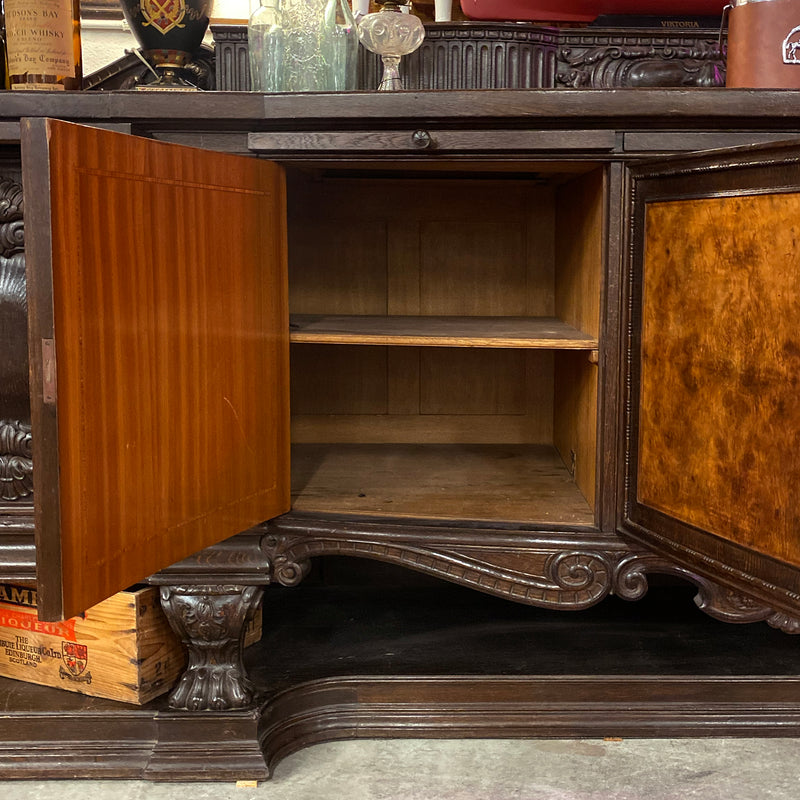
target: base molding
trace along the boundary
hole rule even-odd
[[[463,677],[372,678],[339,678],[316,681],[289,689],[273,698],[265,710],[262,743],[269,769],[286,756],[308,745],[333,740],[388,738],[667,738],[690,737],[793,737],[800,734],[800,680],[777,678],[679,676],[605,676]]]
[[[349,677],[314,680],[286,689],[265,700],[259,710],[215,712],[173,712],[161,707],[130,708],[110,701],[87,701],[78,714],[59,707],[63,692],[1,679],[0,686],[6,709],[0,717],[0,779],[59,778],[119,778],[158,781],[207,781],[266,780],[278,761],[297,750],[320,742],[368,738],[545,738],[792,737],[800,735],[800,679],[778,677],[618,676],[543,676]],[[28,688],[49,701],[49,710],[25,710],[25,695]]]

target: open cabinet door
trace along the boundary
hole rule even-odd
[[[268,162],[187,148],[53,120],[23,120],[22,144],[29,295],[29,330],[39,611],[43,620],[70,617],[176,561],[289,509],[288,332],[284,179],[281,168]]]
[[[699,154],[661,164],[640,166],[632,171],[626,353],[623,379],[627,388],[622,454],[624,466],[620,528],[680,565],[796,617],[800,616],[800,144],[786,144]]]

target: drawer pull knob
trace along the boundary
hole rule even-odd
[[[412,142],[415,148],[420,149],[426,149],[431,148],[433,144],[433,140],[430,134],[424,130],[417,130],[412,135]]]

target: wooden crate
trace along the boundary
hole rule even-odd
[[[119,593],[87,610],[83,616],[56,623],[39,622],[35,609],[35,591],[28,589],[3,585],[0,589],[0,599],[14,602],[0,602],[0,675],[89,695],[142,705],[173,687],[185,664],[185,655],[182,645],[170,627],[160,605],[157,588],[147,587]]]

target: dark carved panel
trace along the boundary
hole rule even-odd
[[[31,496],[33,489],[33,472],[31,426],[18,420],[0,420],[0,500],[12,501]]]
[[[600,89],[613,88],[698,86],[709,87],[725,85],[725,63],[716,41],[686,35],[667,38],[644,34],[628,35],[610,34],[598,31],[589,35],[582,33],[564,34],[558,56],[558,84],[563,87]]]
[[[323,555],[341,555],[369,558],[403,566],[494,595],[530,605],[560,609],[586,609],[612,593],[627,600],[638,600],[647,593],[649,574],[673,574],[697,585],[696,604],[705,612],[721,621],[745,623],[763,621],[788,633],[800,632],[800,619],[775,610],[754,599],[695,574],[645,550],[631,546],[613,534],[573,532],[519,532],[467,530],[317,519],[313,520],[289,515],[269,523],[261,545],[266,559],[272,564],[272,579],[286,587],[298,584],[307,572],[310,558]]]
[[[255,689],[247,677],[242,661],[243,639],[246,623],[253,617],[263,593],[262,587],[237,585],[199,585],[195,586],[162,586],[161,591],[162,606],[172,627],[187,647],[188,655],[187,668],[169,698],[170,708],[184,710],[224,710],[249,707],[254,701]]]
[[[506,88],[549,88],[555,86],[557,31],[543,27],[519,25],[514,23],[492,23],[477,25],[472,23],[455,22],[427,25],[424,41],[419,49],[403,59],[401,70],[404,90]],[[382,68],[379,57],[362,47],[360,53],[359,88],[366,90],[376,89],[380,82]]]
[[[32,490],[31,430],[28,379],[27,314],[22,186],[15,180],[0,177],[0,341],[2,345],[0,349],[0,500],[11,501],[30,496]]]
[[[665,35],[663,31],[644,29],[554,28],[526,23],[456,21],[426,25],[426,37],[419,49],[402,60],[403,88],[411,90],[493,88],[586,88],[722,86],[725,80],[725,56],[720,54],[717,30],[687,30]],[[217,55],[217,76],[219,89],[249,91],[250,84],[246,25],[212,27]],[[361,47],[357,87],[368,91],[377,87],[381,70],[379,58]]]

